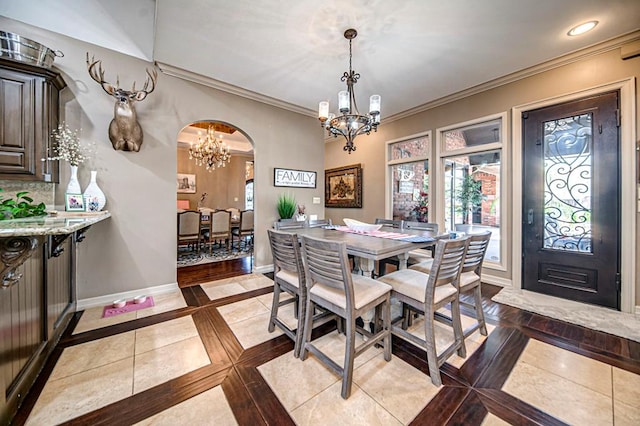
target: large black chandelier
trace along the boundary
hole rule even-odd
[[[343,74],[341,81],[346,82],[347,90],[338,92],[338,107],[341,115],[337,117],[334,113],[329,113],[329,101],[323,101],[319,103],[319,119],[322,126],[326,128],[329,134],[335,137],[341,135],[346,139],[346,143],[343,149],[349,153],[356,150],[353,140],[359,135],[365,133],[368,135],[372,130],[376,132],[380,121],[380,111],[381,99],[380,95],[374,95],[370,96],[369,114],[365,115],[360,115],[357,107],[354,90],[354,85],[360,77],[360,73],[355,73],[352,69],[352,41],[357,35],[356,29],[347,29],[344,33],[344,37],[349,40],[349,71]]]
[[[204,137],[198,131],[198,141],[196,145],[191,144],[189,148],[189,159],[194,159],[197,166],[205,166],[207,171],[211,172],[213,170],[217,167],[224,167],[230,160],[230,151],[227,145],[222,140],[215,138],[214,126],[209,126]]]

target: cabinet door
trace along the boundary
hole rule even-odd
[[[75,244],[72,236],[67,236],[59,245],[55,240],[61,236],[49,236],[47,246],[46,276],[47,312],[47,338],[54,344],[58,339],[70,319],[75,307],[72,276],[72,266]]]
[[[44,278],[42,265],[43,259],[43,251],[41,245],[24,264],[16,270],[23,276],[12,288],[0,290],[0,329],[2,333],[1,345],[2,353],[0,360],[0,373],[3,377],[2,397],[0,401],[0,424],[7,424],[35,379],[46,358],[45,315],[43,287]]]
[[[35,110],[37,78],[33,76],[9,70],[0,69],[0,173],[4,174],[34,176],[36,172],[35,145]]]

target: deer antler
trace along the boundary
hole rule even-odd
[[[89,73],[92,79],[101,85],[101,86],[105,92],[112,96],[114,95],[114,87],[109,83],[104,80],[104,72],[101,65],[101,60],[94,60],[93,55],[89,61],[89,54],[87,51],[86,61]],[[98,65],[98,70],[95,69],[96,65]]]
[[[157,79],[157,74],[156,70],[150,71],[147,68],[146,72],[148,76],[145,81],[144,85],[142,89],[138,91],[135,90],[135,82],[134,80],[132,91],[135,95],[137,101],[141,101],[146,98],[146,96],[152,92],[155,88],[156,83]],[[149,90],[149,85],[152,87]]]

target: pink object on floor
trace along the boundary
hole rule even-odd
[[[102,318],[106,318],[121,314],[138,310],[154,306],[154,301],[152,296],[147,296],[146,300],[142,303],[137,304],[132,301],[127,301],[125,306],[121,308],[114,308],[111,304],[104,307]]]

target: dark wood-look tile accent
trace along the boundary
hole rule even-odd
[[[239,364],[236,369],[245,387],[254,401],[260,401],[257,404],[259,410],[266,423],[270,425],[295,425],[289,414],[255,367],[247,367]],[[292,357],[292,362],[303,362]]]
[[[258,408],[259,400],[257,401],[252,398],[248,390],[245,386],[238,373],[235,369],[231,369],[225,380],[222,384],[222,388],[236,420],[239,425],[267,425]]]
[[[513,425],[533,425],[556,426],[567,426],[566,423],[502,391],[493,389],[483,389],[477,393],[484,405],[493,414]]]
[[[204,291],[200,286],[181,287],[181,291],[187,305],[192,307],[203,306],[211,302],[207,295]]]
[[[480,425],[489,412],[489,411],[483,403],[475,391],[470,391],[462,402],[462,403],[455,411],[446,424],[449,425]]]
[[[177,270],[177,279],[180,287],[188,287],[192,285],[197,285],[214,280],[218,280],[252,273],[252,257],[243,258],[226,261],[209,263],[179,268]]]
[[[71,420],[64,424],[75,425],[101,425],[128,424],[132,424],[163,411],[167,408],[181,402],[221,384],[229,374],[230,368],[216,371],[210,366],[205,366],[186,374],[111,404]]]
[[[242,347],[219,312],[218,307],[272,292],[273,288],[269,287],[210,301],[199,284],[251,272],[250,261],[237,260],[178,269],[178,278],[189,307],[74,335],[70,334],[82,314],[76,314],[31,392],[26,398],[13,423],[21,425],[25,422],[57,360],[65,347],[98,339],[191,314],[212,364],[72,420],[68,424],[113,424],[124,418],[132,423],[153,415],[217,385],[221,385],[236,419],[242,425],[293,424],[293,421],[257,369],[261,365],[293,350],[293,341],[282,335],[248,349]],[[446,363],[442,368],[443,385],[435,397],[410,424],[479,424],[490,413],[513,425],[563,425],[562,421],[500,390],[529,339],[536,339],[624,369],[640,374],[640,343],[631,341],[548,318],[512,307],[493,302],[490,298],[500,291],[500,287],[483,284],[483,304],[488,322],[497,327],[460,370]],[[393,337],[393,355],[403,360],[428,377],[428,369],[425,353],[402,339]],[[314,329],[314,339],[336,329],[335,320]]]
[[[445,425],[453,413],[458,409],[469,393],[471,389],[464,387],[454,387],[444,385],[438,393],[413,420],[410,425],[420,426],[421,425]]]
[[[71,335],[61,338],[59,345],[66,346],[76,345],[130,331],[190,315],[197,310],[193,307],[186,307],[141,318],[101,328]]]

